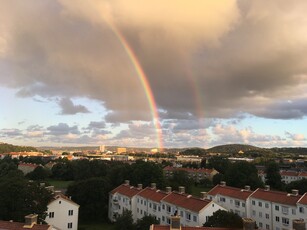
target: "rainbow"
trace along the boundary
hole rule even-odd
[[[105,20],[118,39],[128,56],[132,63],[134,67],[138,77],[145,92],[147,100],[148,101],[156,132],[157,138],[157,144],[159,149],[163,149],[164,145],[163,144],[162,131],[160,123],[160,120],[158,112],[158,108],[151,88],[147,77],[137,57],[127,41],[120,31],[117,28],[113,22],[112,24],[110,20]]]

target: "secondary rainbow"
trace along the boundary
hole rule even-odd
[[[125,38],[115,25],[108,20],[106,20],[106,21],[120,42],[132,63],[136,71],[138,77],[145,92],[147,100],[149,104],[150,109],[156,131],[157,139],[157,144],[159,149],[163,149],[163,144],[162,131],[161,127],[160,122],[157,105],[156,104],[153,93],[146,75],[145,74],[139,62],[137,57],[130,46],[129,45]]]

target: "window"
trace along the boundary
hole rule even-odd
[[[73,214],[73,210],[69,210],[68,213],[69,216],[72,216]]]
[[[242,202],[242,207],[245,207],[245,203]]]
[[[299,207],[299,211],[300,213],[304,213],[304,207]]]
[[[137,198],[137,203],[139,203],[139,198]]]
[[[284,214],[288,214],[289,210],[288,209],[290,208],[282,206],[282,213]]]
[[[153,204],[153,210],[156,211],[157,209],[157,205],[155,204]]]
[[[61,204],[61,201],[59,201],[59,204]]]
[[[254,209],[252,212],[253,217],[254,216],[256,215],[256,211]]]
[[[165,221],[165,217],[163,215],[162,217],[162,221]]]
[[[269,219],[269,214],[265,214],[266,219]]]
[[[69,224],[68,222],[67,228],[70,229],[72,228],[72,222],[70,222]]]
[[[289,219],[288,218],[284,218],[283,216],[282,221],[282,223],[285,225],[289,225]]]
[[[165,205],[163,203],[162,207],[163,211],[165,209]]]
[[[150,202],[149,201],[149,206],[151,209],[152,206]]]
[[[296,215],[296,209],[292,209],[292,214],[295,215]]]
[[[54,218],[54,212],[49,212],[49,218]]]
[[[226,199],[224,197],[220,197],[220,201],[222,202],[226,202]]]
[[[141,200],[141,204],[143,204],[143,200]]]
[[[170,213],[171,211],[171,207],[167,205],[167,212]]]
[[[233,202],[232,198],[230,201],[231,205]]]
[[[258,204],[259,207],[262,207],[262,202],[259,201]]]
[[[139,213],[139,208],[137,208],[137,213]]]
[[[279,211],[279,206],[277,205],[275,205],[275,210],[278,211]]]
[[[262,217],[262,212],[259,212],[259,217]]]
[[[140,213],[143,214],[143,210],[140,210]]]
[[[196,222],[197,222],[197,218],[194,214],[193,216],[193,221]]]
[[[266,229],[270,229],[270,225],[266,224]]]
[[[144,205],[146,205],[146,201],[144,201]]]
[[[263,225],[260,221],[259,223],[259,227],[262,227]]]
[[[275,220],[277,221],[275,222],[279,222],[280,220],[279,216],[276,216]]]
[[[252,201],[252,205],[255,205],[255,201],[253,199]]]
[[[186,213],[186,218],[187,220],[191,220],[191,214],[187,212]]]
[[[235,200],[235,206],[238,207],[240,206],[240,201]]]
[[[171,224],[171,222],[169,218],[167,218],[167,224]]]
[[[267,203],[265,203],[265,208],[269,208],[269,204]]]

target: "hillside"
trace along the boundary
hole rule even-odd
[[[250,145],[238,144],[229,144],[227,145],[223,145],[217,146],[207,149],[207,152],[218,153],[237,153],[240,151],[246,152],[253,151],[257,151],[262,150],[264,149],[254,146]]]
[[[5,143],[0,143],[0,155],[1,153],[16,152],[24,152],[37,151],[37,149],[33,147],[25,146],[17,146]]]

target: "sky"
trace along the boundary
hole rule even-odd
[[[290,1],[286,0],[269,1],[265,0],[167,0],[149,0],[145,1],[131,0],[46,0],[42,1],[0,0],[0,142],[21,145],[44,146],[111,145],[134,147],[210,147],[223,144],[240,143],[266,147],[296,146],[307,147],[307,46],[307,2],[303,0]]]

